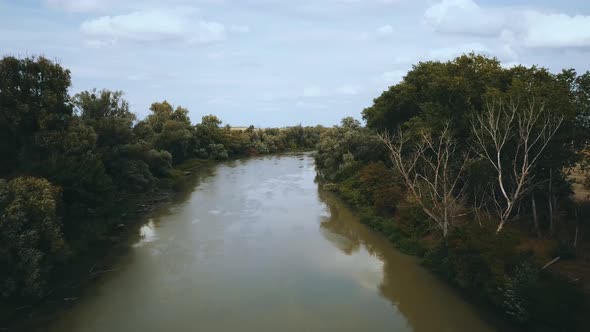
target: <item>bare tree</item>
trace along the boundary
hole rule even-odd
[[[431,134],[424,131],[420,133],[416,143],[410,144],[411,138],[398,129],[393,136],[386,132],[380,135],[380,137],[389,150],[394,167],[398,170],[410,194],[432,220],[437,228],[442,231],[444,237],[447,236],[457,217],[462,215],[461,201],[466,187],[463,177],[466,167],[471,159],[469,155],[457,151],[457,145],[451,134],[447,125],[441,133],[435,137]]]
[[[521,106],[518,101],[511,100],[508,104],[498,100],[487,101],[484,110],[472,120],[472,130],[475,136],[475,152],[482,158],[490,163],[495,171],[500,195],[492,195],[499,218],[497,233],[501,231],[504,225],[508,221],[515,206],[529,188],[533,176],[532,172],[535,165],[550,141],[560,126],[563,118],[553,118],[550,113],[546,111],[543,104],[537,104],[534,99],[530,99],[525,106]],[[509,150],[506,145],[511,145]]]

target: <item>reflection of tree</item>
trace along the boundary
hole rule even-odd
[[[156,225],[160,222],[160,219],[172,214],[174,212],[170,208],[185,202],[190,198],[196,187],[200,185],[205,179],[215,176],[215,166],[206,164],[197,169],[192,171],[192,175],[185,176],[181,189],[173,194],[169,202],[165,202],[153,211],[145,215],[139,215],[139,217],[147,221],[147,220],[152,219]],[[140,227],[137,230],[137,237],[132,238],[133,243],[139,240]],[[137,226],[147,225],[147,222],[143,222]]]
[[[325,218],[320,225],[323,231],[322,235],[332,243],[348,255],[350,255],[359,250],[361,243],[356,232],[343,221],[341,221],[346,219],[341,216],[340,206],[336,206],[330,209],[330,216]]]
[[[476,314],[474,310],[449,288],[420,266],[415,258],[402,254],[394,248],[385,237],[378,234],[359,222],[358,218],[336,197],[332,194],[319,189],[319,198],[328,208],[331,215],[321,222],[322,233],[325,238],[349,256],[363,247],[372,255],[383,262],[383,273],[382,282],[379,288],[381,295],[389,300],[407,320],[408,324],[413,331],[419,332],[442,331],[493,331]]]
[[[196,187],[202,183],[205,179],[213,177],[216,174],[214,165],[204,164],[200,168],[193,171],[193,174],[185,176],[183,184],[182,189],[174,194],[172,202],[176,204],[185,202],[190,198]]]

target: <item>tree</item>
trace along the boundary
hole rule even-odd
[[[499,199],[493,192],[490,196],[494,201],[499,220],[496,232],[499,233],[511,215],[516,205],[530,186],[533,178],[533,170],[545,149],[561,124],[563,117],[554,118],[549,111],[545,110],[544,105],[537,103],[533,98],[521,104],[518,100],[511,100],[507,103],[501,100],[491,100],[486,103],[485,111],[475,117],[472,123],[472,128],[475,139],[475,152],[492,166],[496,174],[497,184],[500,194]]]
[[[173,109],[172,105],[166,101],[153,103],[150,107],[151,114],[145,119],[150,124],[152,128],[155,133],[160,133],[163,129],[165,122],[172,118]]]
[[[413,118],[418,118],[425,124],[440,131],[448,122],[459,139],[457,143],[464,144],[461,139],[466,137],[469,132],[469,116],[472,110],[479,110],[482,106],[482,96],[491,88],[504,90],[510,86],[510,76],[497,59],[471,53],[456,58],[447,62],[431,61],[418,63],[406,74],[401,82],[391,87],[374,100],[373,105],[363,110],[363,117],[366,121],[368,127],[377,130],[394,130]]]
[[[93,214],[92,209],[109,198],[110,178],[106,175],[102,161],[96,152],[97,135],[93,128],[88,126],[75,115],[73,105],[68,94],[70,83],[70,72],[59,65],[42,57],[38,58],[17,59],[12,57],[7,57],[0,60],[0,152],[3,156],[0,165],[0,172],[12,177],[22,174],[41,176],[62,187],[64,203],[67,207],[64,211],[83,219]]]
[[[202,117],[201,123],[197,124],[195,128],[194,136],[196,147],[202,149],[207,156],[216,159],[220,157],[217,157],[227,155],[225,144],[227,144],[231,141],[227,135],[224,135],[224,131],[221,127],[222,121],[214,115],[207,115]],[[220,151],[225,151],[225,153],[220,153]]]
[[[361,126],[360,122],[352,117],[346,117],[341,120],[341,126],[345,128],[353,129],[360,128]]]
[[[41,131],[60,131],[66,128],[71,118],[73,110],[66,90],[70,87],[70,72],[59,65],[43,57],[35,58],[18,59],[14,57],[6,57],[0,60],[0,154],[2,158],[0,165],[0,174],[5,174],[21,165],[29,165],[38,161],[37,154],[35,150],[36,142],[34,135]]]
[[[174,163],[179,163],[185,160],[192,152],[190,148],[192,135],[191,127],[180,121],[174,120],[169,120],[164,123],[163,129],[156,138],[154,144],[159,149],[168,151],[172,155]]]
[[[126,144],[133,140],[133,123],[136,118],[135,114],[129,111],[129,106],[127,101],[123,98],[123,93],[119,91],[100,90],[100,91],[93,90],[91,91],[84,91],[74,96],[72,100],[78,111],[83,122],[92,127],[98,136],[97,143],[99,147],[105,147],[109,148],[115,145]]]
[[[387,153],[385,147],[379,139],[376,134],[367,128],[352,126],[337,126],[323,131],[319,129],[314,129],[321,133],[317,145],[317,152],[315,156],[316,167],[321,176],[330,181],[336,180],[341,174],[345,173],[350,166],[354,166],[355,161],[360,162],[380,161],[387,158]],[[309,141],[318,141],[314,138]]]
[[[0,297],[7,297],[17,295],[41,295],[54,262],[58,260],[65,255],[66,249],[62,233],[62,227],[58,212],[60,201],[60,189],[42,178],[20,177],[8,182],[0,180],[0,260],[2,267],[0,271]]]
[[[194,130],[190,122],[188,115],[188,110],[180,106],[175,109],[166,101],[159,103],[153,103],[149,109],[153,112],[145,120],[150,126],[153,132],[153,143],[157,149],[169,151],[175,163],[180,163],[192,155],[196,147],[193,138]],[[151,134],[142,124],[141,134],[147,137]]]
[[[387,132],[379,136],[388,149],[395,169],[400,174],[408,192],[430,218],[438,229],[442,231],[443,237],[447,237],[457,218],[463,214],[461,203],[465,192],[466,184],[463,177],[471,159],[469,153],[460,153],[457,142],[453,139],[448,124],[441,133],[435,135],[424,131],[420,132],[416,142],[410,147],[412,137],[399,129],[392,138]]]

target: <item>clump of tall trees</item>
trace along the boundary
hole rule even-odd
[[[261,129],[233,130],[230,126],[222,127],[222,121],[213,115],[204,116],[199,124],[192,124],[187,108],[175,107],[167,101],[152,103],[149,116],[139,121],[120,91],[94,90],[70,95],[70,71],[45,58],[25,58],[5,57],[0,60],[0,230],[0,311],[10,314],[10,303],[28,303],[44,296],[50,289],[57,268],[65,266],[92,242],[119,222],[117,214],[122,203],[137,195],[153,192],[179,174],[173,170],[174,165],[196,158],[221,160],[236,157],[315,147],[323,128],[298,126],[276,129]]]
[[[582,266],[588,257],[588,240],[579,237],[589,229],[582,218],[589,213],[572,197],[573,188],[572,171],[580,171],[588,161],[587,150],[590,131],[590,73],[579,75],[572,69],[555,74],[539,66],[504,68],[497,59],[469,53],[447,62],[432,61],[417,63],[400,82],[385,91],[362,114],[367,124],[365,128],[349,119],[321,135],[316,160],[318,171],[328,183],[325,188],[338,191],[348,202],[360,209],[364,222],[383,232],[403,250],[423,255],[427,264],[452,282],[475,296],[495,305],[515,322],[531,329],[572,330],[576,325],[575,314],[580,307],[581,293],[559,273],[559,264],[552,265],[556,273],[547,273],[547,262],[576,257]],[[368,180],[367,173],[378,174],[385,181],[378,186]],[[376,209],[375,197],[379,192],[379,200],[387,203],[387,209]]]

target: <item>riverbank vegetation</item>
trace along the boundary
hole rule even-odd
[[[587,185],[583,170],[588,163],[587,147],[590,131],[590,73],[579,75],[572,69],[553,74],[544,68],[519,66],[505,68],[494,58],[469,53],[447,62],[430,61],[417,63],[399,83],[384,91],[362,114],[367,126],[351,118],[344,118],[341,124],[322,133],[316,156],[316,166],[325,188],[336,192],[357,210],[365,223],[383,233],[403,251],[423,257],[424,264],[462,290],[466,296],[496,309],[519,328],[535,331],[564,331],[585,330],[582,326],[590,287],[590,248],[587,199],[574,180],[573,173]]]
[[[298,127],[278,128],[233,130],[214,115],[203,116],[200,123],[192,123],[187,109],[165,101],[152,103],[147,118],[138,120],[120,91],[96,90],[70,95],[70,71],[43,57],[22,59],[5,56],[0,63],[0,320],[8,318],[16,308],[33,303],[52,291],[52,286],[76,259],[82,257],[89,247],[106,233],[119,225],[121,216],[139,198],[183,182],[184,170],[176,169],[177,165],[190,163],[193,158],[217,160],[315,147],[323,127]]]

